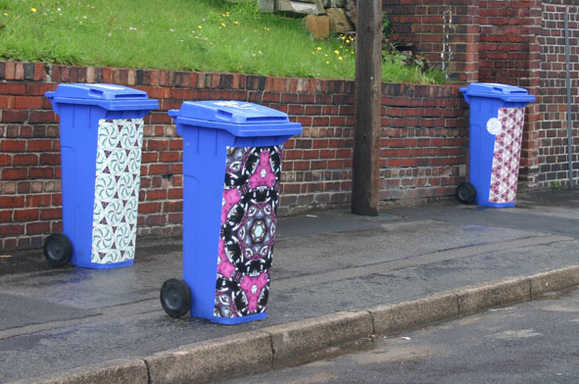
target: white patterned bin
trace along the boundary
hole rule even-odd
[[[145,92],[126,87],[108,84],[60,84],[55,92],[45,94],[52,102],[54,110],[60,116],[63,210],[63,233],[49,236],[45,243],[44,251],[49,261],[56,265],[64,264],[69,261],[74,265],[93,268],[109,268],[132,264],[134,259],[140,179],[141,153],[143,138],[144,118],[147,113],[158,107],[158,102],[148,98]]]

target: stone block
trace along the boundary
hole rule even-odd
[[[470,315],[492,307],[496,307],[519,302],[528,301],[531,299],[530,294],[530,282],[528,278],[523,277],[510,279],[473,288],[466,288],[457,291],[459,310],[459,315]]]
[[[159,353],[145,359],[150,370],[150,384],[178,384],[211,382],[240,375],[248,375],[270,370],[272,366],[272,358],[271,339],[269,335],[263,332],[253,331],[183,347],[176,350]]]
[[[329,38],[330,32],[330,20],[329,16],[319,16],[309,15],[305,17],[305,24],[308,31],[312,34],[313,38],[318,40],[325,39]]]
[[[577,285],[579,285],[579,265],[572,266],[531,276],[531,294],[534,299],[545,293],[560,290]]]
[[[458,303],[456,295],[452,292],[443,294],[434,295],[426,298],[393,305],[381,305],[369,310],[373,318],[376,334],[382,335],[386,335],[405,330],[412,329],[427,325],[434,322],[456,317],[458,316]]]
[[[263,330],[271,335],[274,354],[274,367],[293,365],[319,359],[329,355],[340,347],[351,343],[363,338],[368,338],[373,332],[372,321],[369,312],[339,312],[334,314],[277,326],[269,327]]]
[[[348,19],[344,10],[340,8],[330,8],[325,11],[330,19],[330,32],[340,33],[349,32],[353,30],[353,28]]]

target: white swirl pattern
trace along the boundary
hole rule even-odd
[[[143,137],[143,119],[124,119],[106,120],[99,120],[98,129],[98,141],[93,219],[92,248],[91,262],[97,264],[113,264],[125,262],[134,259],[139,189],[140,183],[141,148]]]

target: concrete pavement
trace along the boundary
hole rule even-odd
[[[276,244],[267,320],[236,326],[218,326],[196,318],[171,319],[162,310],[158,299],[160,285],[168,278],[181,276],[181,244],[177,238],[140,241],[133,267],[106,271],[98,271],[75,268],[47,269],[38,251],[0,258],[0,383],[16,381],[62,383],[103,382],[165,383],[211,381],[236,375],[263,371],[325,356],[378,333],[389,333],[476,312],[484,308],[530,299],[544,292],[579,284],[579,258],[577,249],[579,238],[579,193],[575,191],[551,191],[520,196],[517,208],[485,209],[446,202],[425,207],[392,209],[375,218],[355,216],[343,211],[321,212],[279,220],[280,236]]]

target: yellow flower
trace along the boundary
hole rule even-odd
[[[38,11],[36,10],[38,9],[34,8],[29,9],[31,10],[31,12],[35,13]]]
[[[3,13],[4,16],[8,16],[8,13],[6,12]]]
[[[230,12],[225,12],[225,16],[228,17],[230,16]]]
[[[334,53],[337,55],[341,54],[340,53],[340,51],[338,50],[334,50]]]
[[[198,25],[197,27],[200,31],[201,29],[202,31],[203,27],[202,25]]]
[[[330,64],[330,61],[328,60],[324,63],[329,64]]]
[[[226,24],[225,23],[221,23],[221,27],[226,28]]]
[[[322,49],[322,47],[318,46],[316,48],[317,51],[321,51]]]
[[[343,60],[343,57],[342,56],[338,56],[338,60],[341,60],[339,61]]]
[[[239,23],[236,19],[233,23],[234,25],[238,25]]]

